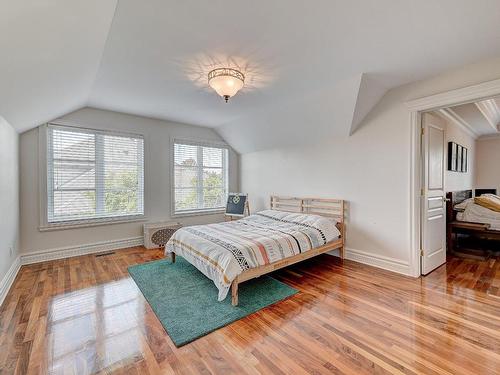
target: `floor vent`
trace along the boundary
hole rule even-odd
[[[107,256],[115,254],[114,250],[113,252],[109,252],[97,254],[95,257],[100,257]]]

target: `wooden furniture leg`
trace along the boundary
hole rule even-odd
[[[342,260],[346,259],[345,258],[345,254],[346,232],[345,224],[342,222],[343,223],[339,223],[340,231],[341,235],[342,245],[339,249],[339,255]],[[342,205],[342,211],[343,209],[343,203]]]
[[[454,253],[455,251],[455,238],[456,234],[453,233],[452,229],[450,229],[449,244],[449,249],[450,253]]]
[[[232,304],[232,306],[237,306],[238,304],[238,282],[236,279],[232,282],[231,286]]]
[[[175,263],[176,258],[176,254],[173,252],[172,251],[171,256],[172,263]]]

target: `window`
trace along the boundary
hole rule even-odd
[[[144,215],[144,142],[141,136],[49,125],[47,135],[47,223],[60,223],[78,221],[87,221],[123,218],[134,218]]]
[[[174,183],[174,214],[180,214],[192,212],[215,211],[225,208],[228,189],[228,148],[223,146],[207,145],[198,143],[182,141],[174,141],[174,169],[173,173]]]

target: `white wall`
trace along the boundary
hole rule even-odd
[[[0,182],[0,282],[2,280],[18,255],[19,243],[19,151],[18,147],[19,141],[19,136],[15,130],[0,116],[0,172],[1,170]]]
[[[362,253],[382,262],[388,262],[402,272],[409,272],[407,267],[410,257],[410,219],[409,215],[410,199],[410,118],[405,101],[500,78],[500,58],[455,70],[431,79],[400,87],[389,91],[362,123],[360,129],[351,136],[319,137],[315,146],[280,147],[278,143],[272,149],[245,153],[240,156],[241,191],[249,193],[252,209],[262,209],[267,207],[270,193],[299,196],[314,196],[342,198],[348,200],[347,247],[358,254]],[[305,121],[302,132],[307,132],[307,126]],[[311,117],[308,122],[316,121]]]
[[[476,141],[476,188],[496,188],[498,193],[500,194],[500,138],[494,138],[492,139],[480,139]]]
[[[178,137],[220,141],[222,139],[212,129],[128,115],[120,113],[89,108],[85,108],[60,118],[67,123],[98,129],[117,130],[143,134],[145,139],[145,202],[147,219],[153,221],[169,219],[171,210],[170,162],[171,158],[170,141],[172,137]],[[106,225],[93,227],[42,232],[38,230],[39,220],[38,148],[38,128],[22,133],[20,142],[21,214],[21,254],[64,247],[91,244],[103,241],[124,239],[142,236],[142,222]],[[238,155],[231,150],[229,165],[229,190],[238,190]],[[172,219],[187,224],[206,223],[224,220],[220,214]]]
[[[445,187],[446,191],[454,191],[470,189],[474,189],[475,169],[475,139],[470,134],[454,123],[448,120],[445,120],[447,124],[446,131],[446,154],[448,151],[448,142],[454,142],[468,149],[468,171],[466,172],[446,171],[445,178]],[[447,157],[446,155],[446,168],[447,166]]]

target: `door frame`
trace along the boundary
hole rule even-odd
[[[409,112],[410,118],[410,198],[409,206],[410,218],[410,243],[409,266],[411,275],[415,277],[420,277],[421,273],[421,264],[420,260],[421,254],[421,202],[422,174],[421,129],[422,113],[452,106],[474,102],[479,100],[488,99],[495,96],[500,96],[500,79],[497,79],[466,87],[436,94],[408,101],[405,103]]]

